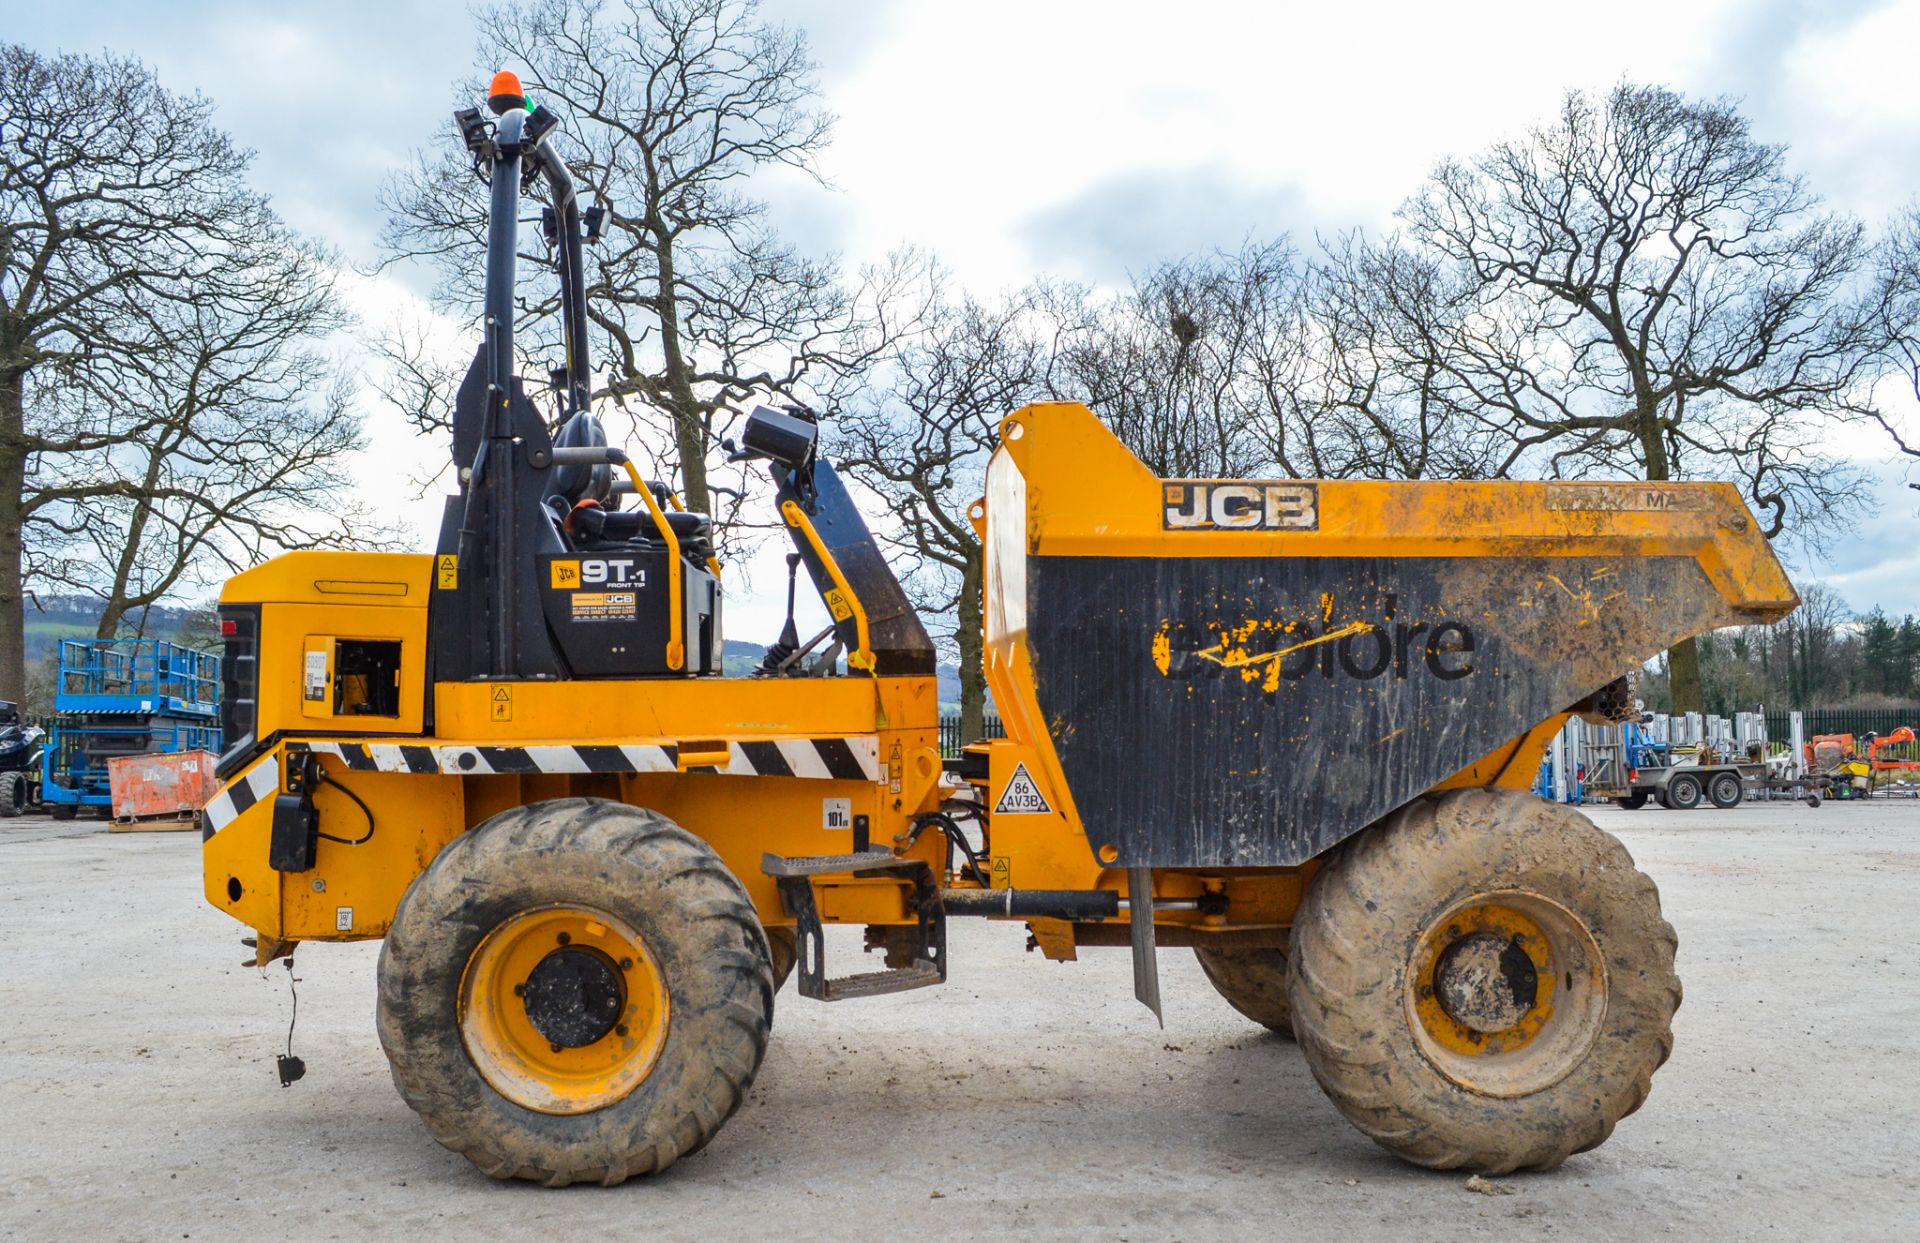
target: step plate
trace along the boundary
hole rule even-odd
[[[938,886],[930,866],[922,860],[898,858],[882,850],[832,856],[784,857],[768,853],[763,859],[763,872],[776,878],[784,907],[796,922],[796,984],[802,995],[825,1002],[892,993],[943,983],[946,977],[946,926]],[[824,875],[870,875],[881,872],[899,872],[914,885],[910,905],[918,917],[919,942],[913,963],[907,967],[835,978],[825,976],[823,927],[813,893],[812,877]]]

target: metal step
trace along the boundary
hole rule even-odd
[[[836,855],[786,857],[771,853],[763,854],[762,871],[775,879],[835,874],[869,874],[880,871],[900,871],[923,865],[914,860],[900,858],[885,850],[872,850]]]
[[[839,1000],[895,993],[942,983],[944,978],[940,968],[933,963],[922,959],[905,968],[884,970],[841,977],[826,981],[829,994],[825,1000]]]
[[[886,851],[874,850],[839,855],[788,857],[767,853],[763,858],[763,871],[776,879],[785,909],[796,920],[796,984],[802,996],[827,1001],[889,994],[943,983],[946,977],[946,932],[940,891],[931,867],[924,860],[899,858]],[[910,966],[829,979],[825,974],[823,929],[813,891],[813,877],[828,875],[872,875],[876,873],[899,873],[914,886],[909,906],[918,916],[919,942]]]

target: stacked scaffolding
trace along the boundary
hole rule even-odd
[[[82,807],[111,808],[107,763],[118,756],[220,749],[219,707],[220,659],[211,654],[160,640],[62,640],[59,645],[53,732],[43,760],[42,800],[55,816],[72,816]]]
[[[1552,743],[1534,788],[1542,797],[1576,804],[1592,798],[1619,798],[1627,793],[1630,771],[1661,767],[1671,762],[1674,752],[1705,751],[1709,757],[1725,762],[1765,764],[1774,778],[1789,779],[1804,777],[1802,714],[1789,713],[1790,739],[1770,740],[1765,711],[1753,711],[1727,717],[1697,714],[1649,714],[1638,724],[1608,725],[1570,719]]]

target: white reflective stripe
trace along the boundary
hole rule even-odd
[[[721,772],[732,775],[758,775],[758,771],[740,743],[729,743],[729,761],[719,768]]]
[[[226,791],[222,791],[206,804],[204,811],[211,829],[215,834],[232,822],[236,816],[230,797]]]
[[[814,744],[808,740],[776,740],[775,745],[796,777],[826,779],[832,776]]]
[[[525,748],[525,754],[531,759],[538,770],[547,773],[585,773],[591,771],[577,749],[572,746],[530,746]]]
[[[312,741],[300,744],[303,749],[319,754],[342,758],[342,752],[338,743],[324,741]]]
[[[443,773],[459,775],[478,775],[491,774],[494,770],[477,748],[467,747],[435,747],[433,751],[437,763]],[[460,760],[464,756],[472,756],[472,765],[463,765]]]
[[[279,766],[275,759],[269,758],[248,772],[241,780],[246,783],[257,801],[267,798],[278,790]]]
[[[666,772],[675,770],[675,765],[668,758],[664,747],[652,744],[626,744],[618,746],[621,752],[633,766],[634,772]]]
[[[367,744],[367,749],[378,770],[388,772],[399,771],[403,772],[408,770],[408,766],[399,746],[392,744]]]
[[[236,806],[232,796],[234,789],[244,787],[251,796],[248,809],[273,795],[278,788],[279,766],[274,756],[260,762],[229,784],[203,807],[209,828],[216,833],[237,819],[242,813]]]
[[[847,738],[843,739],[860,765],[867,779],[876,782],[880,780],[879,746],[877,738],[867,737],[865,738]]]

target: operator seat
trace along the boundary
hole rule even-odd
[[[611,465],[559,465],[551,469],[542,499],[560,524],[563,535],[576,551],[599,551],[634,545],[659,547],[665,540],[649,509],[621,511],[614,508]],[[708,515],[664,509],[665,501],[657,499],[686,559],[702,564],[713,555],[712,522]],[[607,441],[598,417],[582,409],[567,419],[553,439],[554,448],[605,447]]]

